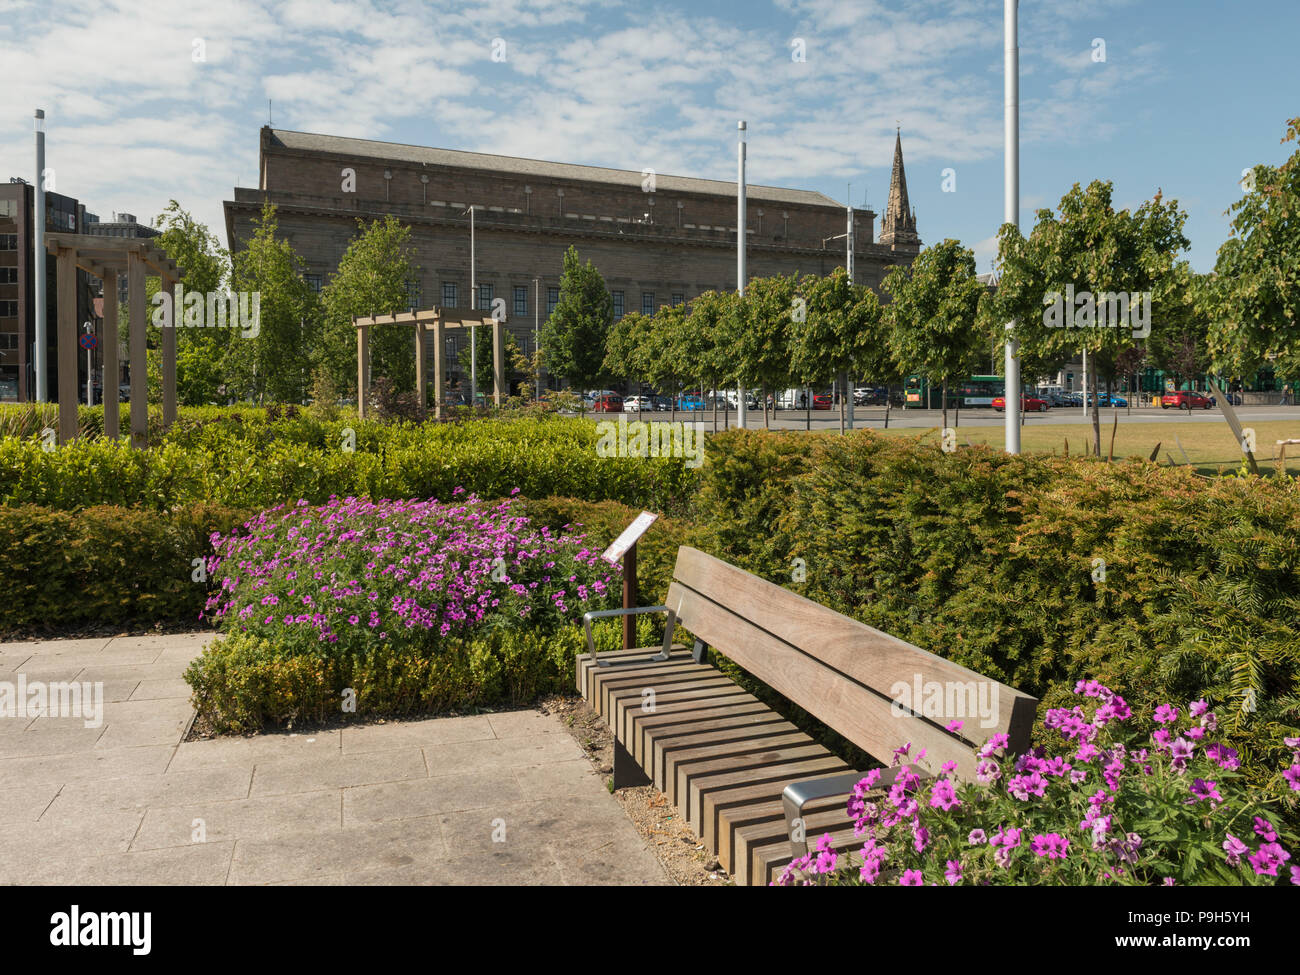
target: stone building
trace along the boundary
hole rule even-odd
[[[390,213],[412,227],[418,278],[409,285],[411,306],[490,311],[494,299],[504,299],[508,326],[526,354],[534,350],[535,330],[558,301],[563,255],[570,245],[597,267],[614,299],[615,316],[686,302],[704,291],[736,288],[736,183],[287,131],[263,126],[260,136],[260,174],[258,188],[237,187],[224,205],[228,245],[233,253],[246,245],[264,200],[276,205],[280,231],[306,263],[308,282],[318,290],[329,280],[358,228],[357,219],[369,222]],[[785,273],[827,273],[846,262],[847,207],[815,191],[747,185],[747,273],[754,277]],[[890,204],[877,240],[873,210],[853,208],[855,280],[876,288],[891,266],[910,262],[920,248],[913,212],[909,212],[899,136],[896,142]],[[470,296],[470,206],[474,208],[476,296]],[[457,335],[448,340],[449,380],[457,382]]]

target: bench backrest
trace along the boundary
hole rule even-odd
[[[682,546],[665,603],[690,633],[887,765],[895,749],[910,741],[912,758],[924,747],[927,753],[922,765],[936,772],[945,761],[955,761],[961,778],[973,778],[977,760],[971,750],[998,732],[1009,735],[1011,752],[1027,750],[1038,701],[1030,696],[843,615],[698,550]],[[954,719],[964,722],[958,732],[945,730]]]

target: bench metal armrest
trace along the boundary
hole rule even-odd
[[[849,795],[868,772],[849,772],[827,777],[799,781],[787,785],[783,791],[782,801],[793,854],[796,859],[807,854],[808,848],[806,829],[799,830],[800,839],[796,839],[795,823],[802,819],[803,809],[808,803],[838,795]],[[902,767],[892,767],[883,770],[873,789],[889,788],[902,771]],[[913,772],[923,778],[927,777],[923,771],[913,768]]]
[[[591,625],[592,621],[596,619],[636,615],[653,612],[663,612],[667,614],[664,638],[660,653],[647,659],[660,662],[669,660],[673,634],[676,624],[676,612],[667,606],[659,606],[625,608],[587,612],[583,617],[588,653],[596,657],[596,653]],[[598,666],[610,666],[614,664],[635,663],[645,662],[640,659],[634,661],[622,660],[614,662],[602,660],[597,657],[596,661]]]

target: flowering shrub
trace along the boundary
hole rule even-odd
[[[440,638],[486,626],[513,627],[525,622],[530,628],[552,631],[565,621],[576,621],[587,609],[607,607],[614,570],[583,544],[583,537],[530,528],[529,518],[515,513],[511,499],[490,506],[471,495],[462,502],[338,500],[314,509],[303,502],[265,512],[246,526],[247,534],[213,538],[217,553],[208,560],[208,573],[221,581],[218,591],[208,599],[207,608],[221,630],[275,638],[288,655],[322,643],[338,646],[338,650],[363,652],[376,641],[416,642],[429,647]]]
[[[1092,679],[1075,685],[1079,704],[1047,710],[1043,722],[1047,744],[1013,759],[1002,756],[1008,736],[994,735],[979,749],[975,782],[957,782],[950,762],[932,779],[922,779],[912,766],[925,755],[910,756],[911,744],[896,750],[890,772],[870,771],[856,786],[848,806],[856,835],[866,839],[859,855],[840,855],[830,834],[821,836],[816,852],[792,862],[776,883],[813,883],[1147,885],[1300,883],[1300,867],[1291,860],[1297,838],[1280,826],[1276,811],[1238,783],[1239,754],[1217,735],[1219,720],[1204,701],[1192,702],[1186,710],[1164,703],[1153,714],[1154,729],[1139,730],[1125,699]],[[1285,738],[1293,756],[1281,776],[1291,792],[1300,791],[1300,738]]]
[[[212,537],[217,550],[206,566],[217,586],[205,610],[225,636],[194,662],[186,675],[204,713],[219,730],[250,731],[269,721],[318,720],[338,713],[340,696],[351,690],[359,711],[371,715],[421,712],[510,700],[517,703],[570,682],[582,631],[575,625],[585,611],[613,606],[615,568],[606,565],[580,535],[536,526],[518,512],[516,499],[489,504],[459,490],[454,502],[339,500],[314,508],[303,502],[262,513],[238,535]]]

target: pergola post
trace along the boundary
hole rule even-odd
[[[445,340],[445,326],[440,316],[435,321],[433,327],[434,357],[434,397],[435,419],[442,420],[445,398],[444,384],[445,378],[445,366],[444,357],[446,345]]]
[[[357,335],[357,384],[358,388],[357,403],[358,416],[361,420],[366,418],[366,401],[368,397],[368,325],[358,325],[356,329]]]
[[[417,396],[417,409],[421,417],[426,416],[426,367],[425,358],[426,350],[425,331],[423,323],[417,320],[415,324],[416,365],[415,374],[415,381]]]
[[[102,397],[104,413],[103,428],[105,437],[114,440],[118,438],[120,429],[118,345],[118,273],[116,269],[106,269],[102,278],[103,290],[103,336],[101,340],[103,347],[103,393]]]
[[[75,248],[59,247],[57,254],[57,270],[56,274],[58,366],[57,386],[59,410],[59,443],[66,444],[76,438],[79,432],[78,411],[78,338],[76,289],[77,269],[77,256]]]
[[[173,303],[171,319],[162,329],[162,377],[163,399],[163,427],[166,431],[174,424],[177,413],[176,376],[177,341],[176,328],[181,310]],[[160,288],[175,296],[174,286],[175,280],[165,274],[161,276]]]
[[[492,324],[494,380],[494,400],[497,407],[502,406],[505,393],[506,381],[503,344],[504,328],[504,321],[493,319]]]
[[[146,449],[148,441],[146,326],[145,259],[139,250],[128,252],[127,265],[129,325],[130,405],[131,445],[137,449]]]

